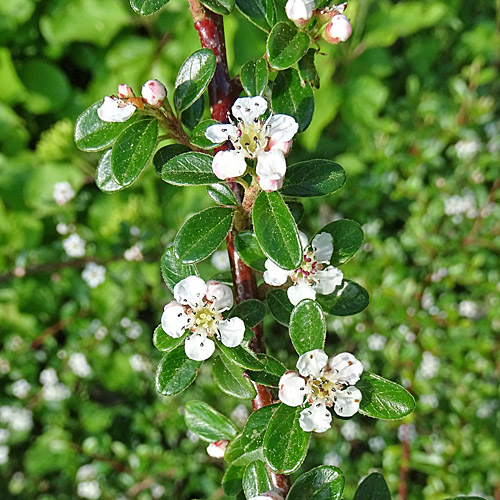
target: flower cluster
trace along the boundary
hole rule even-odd
[[[297,305],[302,300],[307,298],[315,300],[317,293],[325,295],[331,294],[343,282],[343,273],[336,267],[329,265],[333,250],[332,236],[328,233],[320,233],[314,237],[310,246],[308,246],[308,239],[304,233],[299,232],[302,245],[304,249],[304,258],[300,267],[294,270],[284,270],[267,258],[265,264],[266,270],[263,275],[265,283],[275,286],[282,286],[290,277],[294,285],[287,289],[288,298],[293,305]]]
[[[338,354],[330,358],[320,349],[315,349],[300,356],[297,362],[298,373],[288,370],[281,378],[279,382],[279,397],[282,402],[291,407],[309,405],[301,412],[299,423],[301,428],[306,432],[314,431],[319,433],[324,432],[330,428],[332,416],[328,409],[333,406],[334,412],[343,417],[350,417],[358,411],[362,395],[360,390],[353,385],[359,380],[363,370],[363,365],[351,354],[346,352]]]
[[[219,151],[214,157],[212,167],[215,174],[221,180],[244,176],[247,169],[246,159],[257,160],[256,172],[260,186],[264,191],[274,191],[281,188],[286,173],[286,163],[285,156],[291,148],[291,142],[298,129],[298,123],[289,115],[271,113],[265,121],[262,117],[266,112],[268,107],[267,102],[262,96],[238,98],[231,109],[234,117],[237,121],[226,124],[218,124],[208,127],[205,133],[206,137],[214,143],[221,143],[229,140],[235,149],[227,151]]]
[[[224,319],[222,313],[230,309],[233,305],[233,295],[231,290],[227,285],[214,281],[205,282],[197,276],[189,276],[175,285],[174,290],[174,300],[166,305],[161,320],[161,326],[168,335],[174,338],[180,338],[188,328],[191,333],[185,340],[185,353],[191,360],[202,361],[207,359],[214,353],[215,345],[212,338],[219,340],[227,347],[235,347],[241,344],[244,335],[245,327],[244,322],[238,317]]]

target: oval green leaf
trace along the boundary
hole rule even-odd
[[[244,472],[242,484],[243,484],[243,490],[247,499],[250,499],[256,497],[265,492],[273,489],[265,464],[261,460],[257,460],[247,465],[247,466]]]
[[[193,275],[198,275],[197,268],[193,265],[183,265],[175,255],[173,246],[169,246],[164,252],[161,258],[161,270],[162,276],[167,286],[172,293],[175,285],[182,280]]]
[[[290,321],[289,334],[292,342],[298,354],[301,355],[309,351],[316,349],[324,349],[326,334],[326,324],[323,312],[320,306],[314,300],[306,299],[299,302],[294,308],[291,314]]]
[[[391,500],[390,492],[386,483],[382,475],[378,473],[372,473],[361,482],[357,489],[353,500]]]
[[[266,312],[265,304],[261,301],[256,299],[250,299],[237,304],[230,314],[230,317],[238,317],[242,319],[248,327],[253,328],[263,320]]]
[[[255,235],[252,231],[245,231],[237,234],[235,241],[235,246],[236,250],[243,261],[246,264],[256,270],[263,272],[265,271],[265,262],[267,259],[260,246]]]
[[[256,370],[262,370],[264,366],[262,362],[257,358],[255,354],[247,349],[242,345],[232,348],[227,347],[223,344],[221,342],[217,342],[217,346],[218,346],[222,354],[228,358],[230,362],[234,363],[241,367],[245,369]]]
[[[317,50],[312,48],[308,50],[308,51],[304,57],[299,61],[298,66],[299,73],[302,80],[307,81],[312,87],[319,88],[320,86],[320,78],[316,69],[314,60]]]
[[[134,11],[139,14],[143,16],[147,16],[152,14],[156,12],[169,2],[169,0],[130,0],[130,4]]]
[[[162,169],[162,179],[166,182],[179,186],[200,185],[207,185],[219,182],[219,180],[212,171],[212,162],[213,158],[209,155],[203,153],[193,152],[186,152],[172,158],[165,163]]]
[[[289,492],[286,500],[303,500],[307,498],[309,500],[341,500],[345,483],[345,479],[341,470],[332,466],[319,466],[301,475],[295,482]],[[383,500],[381,497],[379,500]]]
[[[210,10],[218,14],[223,15],[228,15],[234,8],[235,0],[200,0],[202,4]]]
[[[230,465],[226,471],[223,477],[222,482],[222,487],[224,494],[230,496],[234,496],[238,495],[241,490],[242,492],[242,480],[245,468],[245,466]]]
[[[360,225],[356,222],[348,219],[342,219],[328,224],[318,231],[317,235],[324,232],[331,234],[333,243],[333,253],[329,263],[335,266],[345,263],[351,259],[361,246],[365,237]]]
[[[196,100],[193,104],[183,111],[181,117],[181,122],[187,129],[192,130],[198,125],[200,121],[203,117],[205,108],[205,101],[202,95],[200,98]]]
[[[274,26],[276,18],[276,8],[274,0],[236,0],[236,6],[241,13],[251,22],[264,31],[267,32]]]
[[[326,313],[338,316],[348,316],[357,314],[365,309],[369,303],[369,294],[362,286],[355,282],[348,280],[344,280],[342,284],[338,290],[329,295],[317,295],[316,300],[321,306]]]
[[[99,162],[96,172],[96,185],[102,192],[107,193],[111,193],[119,191],[126,187],[119,184],[114,178],[111,171],[111,154],[112,150],[107,150],[104,154]]]
[[[293,306],[287,296],[287,292],[281,289],[276,289],[268,292],[266,296],[267,305],[274,319],[284,326],[289,326],[290,318],[293,308]]]
[[[153,163],[155,170],[157,174],[161,175],[163,167],[169,160],[179,155],[191,151],[188,147],[178,144],[170,144],[159,149],[155,154],[153,158]]]
[[[264,366],[263,370],[259,371],[246,370],[247,373],[251,380],[262,385],[273,387],[278,387],[279,381],[281,377],[286,371],[286,367],[277,359],[267,354],[257,354],[258,359],[262,362]]]
[[[262,95],[266,88],[269,76],[267,64],[264,58],[251,61],[244,64],[241,69],[240,78],[244,89],[248,96],[255,96]]]
[[[204,402],[195,400],[187,403],[185,409],[185,421],[188,428],[202,439],[209,442],[214,442],[223,439],[232,440],[237,434],[238,430],[230,420],[210,406]]]
[[[156,348],[160,351],[166,352],[170,351],[176,347],[184,341],[184,335],[178,338],[174,338],[168,335],[163,329],[160,324],[155,330],[153,336],[153,343]]]
[[[303,31],[298,30],[296,26],[283,22],[279,22],[273,28],[268,38],[266,50],[269,63],[274,69],[280,70],[284,70],[290,67],[296,63],[305,55],[309,48],[310,42],[309,36]]]
[[[227,206],[234,206],[239,205],[233,193],[229,187],[225,184],[221,183],[216,183],[218,184],[213,184],[207,187],[207,193],[214,201],[220,205]]]
[[[249,378],[244,376],[244,369],[237,365],[229,361],[227,357],[219,355],[213,363],[212,368],[212,372],[214,380],[220,389],[225,393],[240,399],[253,399],[256,395],[255,389]]]
[[[229,463],[236,466],[244,466],[256,460],[263,459],[262,446],[256,448],[249,444],[243,445],[242,440],[242,436],[241,434],[231,441],[226,450],[224,458]]]

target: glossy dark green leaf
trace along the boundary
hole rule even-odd
[[[273,317],[281,324],[285,326],[289,326],[290,318],[291,313],[293,309],[293,306],[288,298],[286,291],[281,289],[275,289],[268,292],[266,296],[267,305]]]
[[[256,395],[255,389],[252,383],[248,377],[244,375],[244,369],[233,363],[226,357],[222,355],[215,359],[212,365],[212,372],[214,380],[220,389],[225,393],[240,399],[253,399]]]
[[[164,252],[161,259],[161,270],[162,276],[168,288],[173,292],[174,287],[177,283],[186,278],[193,275],[198,275],[197,268],[193,265],[186,265],[181,263],[175,255],[173,246],[169,246]]]
[[[184,62],[180,69],[175,82],[175,86],[173,98],[175,108],[179,113],[190,107],[202,94],[207,87],[211,80],[215,71],[216,63],[216,59],[214,53],[209,49],[200,49],[189,56]]]
[[[286,367],[277,359],[267,354],[257,354],[258,359],[263,363],[264,367],[261,371],[256,371],[248,370],[246,371],[251,380],[262,385],[274,387],[278,387],[279,381],[281,377],[286,371]]]
[[[153,336],[153,343],[156,348],[160,351],[166,352],[170,351],[179,345],[184,342],[185,335],[178,338],[174,338],[167,334],[160,325],[155,329]]]
[[[299,125],[299,132],[303,131],[310,125],[314,111],[314,96],[310,84],[306,82],[302,82],[296,69],[289,69],[284,71],[280,71],[273,83],[272,90],[272,107],[275,112],[292,116],[296,120]]]
[[[289,334],[292,342],[298,354],[301,355],[315,349],[323,349],[326,336],[326,323],[322,309],[314,300],[306,299],[299,302],[294,308],[291,314],[290,319]]]
[[[181,186],[196,185],[207,185],[219,182],[219,180],[212,171],[212,162],[213,158],[209,155],[203,153],[193,152],[187,152],[173,157],[165,163],[162,169],[162,179],[168,183]]]
[[[225,238],[231,228],[233,217],[233,210],[229,208],[219,207],[212,207],[196,214],[186,221],[177,234],[174,243],[175,256],[184,264],[195,263],[204,259],[213,253],[219,246]]]
[[[226,347],[221,342],[217,342],[217,345],[221,351],[221,353],[225,356],[232,362],[245,369],[256,370],[263,370],[263,364],[257,357],[254,353],[250,351],[242,345],[232,348]]]
[[[244,466],[256,460],[262,460],[263,458],[262,446],[255,447],[248,443],[243,444],[242,440],[242,436],[241,434],[231,441],[226,450],[224,458],[229,463],[236,466]]]
[[[131,183],[137,178],[148,163],[154,151],[156,145],[158,134],[158,122],[156,119],[146,118],[133,123],[123,130],[114,143],[111,155],[111,169],[114,177],[119,184],[123,185],[127,185]]]
[[[304,215],[304,207],[302,203],[295,201],[287,201],[286,203],[297,225],[299,224],[302,219]]]
[[[201,401],[194,400],[187,403],[185,409],[185,421],[188,428],[202,439],[209,442],[213,442],[224,439],[230,440],[237,435],[238,430],[230,420],[207,404]]]
[[[231,496],[235,496],[239,494],[242,490],[242,483],[243,475],[245,470],[245,466],[230,465],[226,471],[223,477],[222,482],[222,488],[225,495]]]
[[[112,150],[108,150],[103,156],[99,162],[96,172],[96,184],[99,189],[105,193],[111,193],[119,191],[126,187],[119,184],[114,178],[111,171],[111,154]]]
[[[204,115],[205,103],[203,96],[201,96],[190,106],[182,112],[181,119],[182,123],[187,129],[192,130],[197,126]]]
[[[344,280],[338,290],[329,295],[317,295],[316,300],[321,306],[326,313],[339,316],[347,316],[356,314],[364,310],[369,305],[369,297],[368,293],[361,285],[349,280]]]
[[[153,163],[155,170],[157,174],[161,175],[163,167],[168,161],[175,157],[179,155],[190,151],[189,147],[179,144],[170,144],[159,149],[155,154],[153,158]]]
[[[251,61],[244,64],[241,69],[240,78],[244,89],[248,96],[255,96],[262,95],[266,88],[269,76],[267,64],[264,58]]]
[[[236,0],[236,6],[241,13],[250,21],[258,27],[267,32],[274,26],[276,19],[276,8],[274,0]]]
[[[341,500],[345,483],[345,479],[341,470],[335,467],[323,465],[315,468],[301,475],[294,483],[287,496],[287,500]],[[381,497],[379,500],[383,500]]]
[[[379,419],[389,420],[400,419],[412,412],[415,407],[415,402],[413,397],[406,389],[395,383],[372,373],[364,372],[361,377],[360,381],[356,382],[356,387],[361,391],[363,396],[361,402],[359,412],[367,416]]]
[[[235,248],[242,260],[249,266],[259,271],[264,272],[265,270],[265,262],[267,259],[260,246],[255,235],[252,231],[245,231],[237,234],[235,241]]]
[[[103,102],[102,100],[95,103],[84,111],[78,118],[76,123],[74,137],[77,147],[84,151],[97,151],[105,149],[111,146],[120,133],[131,123],[129,122],[108,122],[102,121],[98,116],[97,111]]]
[[[310,38],[305,32],[300,30],[294,25],[283,22],[279,22],[273,28],[267,40],[267,58],[270,65],[275,69],[280,70],[284,70],[290,67],[299,61],[306,53],[309,48],[310,42]]]
[[[235,307],[231,312],[230,317],[238,317],[242,319],[248,327],[252,328],[261,322],[264,318],[266,311],[265,305],[262,301],[255,299],[251,299],[244,301],[237,305]]]
[[[256,199],[252,213],[253,223],[255,235],[259,244],[265,255],[282,268],[291,270],[296,268],[301,264],[303,257],[301,244],[296,224],[288,208],[278,192],[273,192],[267,193],[262,191]]]
[[[248,500],[259,495],[265,492],[273,489],[265,464],[261,460],[257,460],[247,465],[247,466],[244,472],[242,484],[245,495]]]
[[[230,13],[233,9],[235,4],[235,0],[200,0],[202,4],[210,10],[218,14],[222,15],[226,15]]]
[[[212,143],[205,135],[207,128],[212,125],[220,123],[215,120],[208,119],[200,122],[196,126],[192,131],[191,135],[190,140],[193,145],[203,149],[212,149],[224,143]]]
[[[386,483],[382,475],[378,473],[372,473],[363,480],[357,489],[353,500],[391,500],[390,492]]]
[[[171,396],[179,393],[188,387],[195,379],[201,363],[190,359],[185,355],[184,345],[180,345],[170,351],[164,356],[159,365],[156,374],[156,388],[159,393],[166,396]]]
[[[156,12],[169,2],[169,0],[130,0],[130,4],[134,11],[141,15],[145,16],[150,15]]]
[[[310,434],[305,432],[300,428],[299,421],[299,417],[302,407],[290,407],[282,403],[270,420],[264,439],[263,448],[265,461],[274,472],[285,474],[290,474],[299,468],[306,456],[309,444]]]
[[[217,183],[211,185],[207,187],[207,193],[214,201],[220,205],[227,206],[234,206],[239,205],[233,193],[229,187],[225,184],[221,183]]]
[[[315,66],[314,60],[317,50],[310,48],[307,52],[298,63],[299,74],[302,80],[308,82],[312,87],[319,88],[320,86],[320,79]]]
[[[326,232],[332,235],[333,249],[333,253],[330,262],[333,266],[338,266],[350,260],[362,245],[364,237],[364,234],[360,226],[357,222],[347,219],[342,219],[328,224],[318,231],[318,234]]]

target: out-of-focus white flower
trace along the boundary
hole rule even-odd
[[[60,182],[54,184],[53,191],[53,197],[58,205],[62,206],[69,202],[75,197],[75,193],[68,181]]]
[[[0,465],[2,465],[8,462],[9,452],[9,447],[5,445],[1,445],[3,446],[0,446]]]
[[[191,441],[191,442],[196,443],[199,441],[199,436],[195,433],[192,431],[188,429],[186,433],[187,438]]]
[[[423,309],[428,310],[434,305],[434,299],[433,294],[427,291],[423,293],[421,300],[421,304]]]
[[[97,500],[101,496],[101,492],[99,484],[95,479],[90,481],[83,481],[78,484],[77,489],[77,493],[79,497],[84,498],[91,500]]]
[[[92,372],[92,370],[86,359],[85,355],[82,353],[72,353],[68,361],[69,366],[75,375],[79,377],[84,378],[88,377]]]
[[[130,234],[135,237],[138,237],[140,234],[140,228],[136,226],[131,226],[130,229]]]
[[[334,451],[329,451],[331,452],[326,453],[323,459],[323,464],[326,465],[330,466],[339,467],[340,466],[342,462],[342,458],[338,453]]]
[[[61,383],[55,383],[57,384],[45,385],[43,388],[43,398],[47,401],[55,402],[67,399],[72,395],[69,389],[65,384]]]
[[[133,370],[137,372],[143,372],[147,370],[148,366],[148,365],[144,358],[139,354],[134,354],[129,358],[129,362]]]
[[[458,195],[454,195],[446,199],[444,203],[445,205],[444,211],[446,215],[454,216],[456,217],[465,214],[469,218],[475,218],[478,212],[475,198],[472,192],[468,190],[464,190],[462,196]],[[452,220],[456,223],[461,222],[462,218],[457,218]]]
[[[349,422],[346,422],[342,425],[340,430],[344,438],[348,441],[352,441],[357,438],[359,437],[360,429],[359,425],[356,423],[352,421],[347,421]]]
[[[158,80],[154,79],[155,80],[150,80],[143,84],[142,89],[142,95],[146,102],[152,106],[160,108],[167,94],[165,86]]]
[[[125,122],[134,114],[136,107],[131,103],[126,103],[124,100],[114,97],[105,96],[103,103],[96,112],[101,120],[107,122]]]
[[[105,326],[101,326],[96,330],[94,335],[97,340],[103,340],[106,336],[108,334],[108,330]]]
[[[459,303],[459,307],[458,311],[460,316],[471,319],[477,318],[479,310],[477,305],[474,301],[470,300],[464,300]]]
[[[0,428],[0,444],[3,444],[7,442],[10,436],[10,432],[6,429],[2,428]]]
[[[211,264],[219,271],[225,271],[230,269],[230,264],[228,255],[226,251],[217,251],[212,254],[211,260]]]
[[[85,241],[77,234],[75,233],[64,239],[62,244],[64,249],[66,253],[69,257],[75,257],[77,258],[85,256]]]
[[[378,436],[371,438],[368,440],[368,444],[372,452],[379,452],[385,449],[386,445],[385,441],[382,436]]]
[[[315,0],[288,0],[285,6],[285,9],[287,17],[296,24],[300,26],[306,24],[312,17],[314,13],[315,4]]]
[[[207,453],[210,457],[219,459],[224,458],[225,451],[229,442],[228,440],[218,440],[218,441],[210,443],[207,448]]]
[[[123,317],[120,321],[120,326],[124,327],[122,328],[127,328],[131,326],[132,322],[131,322],[130,318],[126,317]]]
[[[137,243],[124,252],[124,256],[125,260],[130,261],[142,261],[143,259],[143,255],[140,247]]]
[[[328,43],[333,44],[338,44],[347,41],[350,36],[352,32],[352,28],[349,19],[343,14],[338,14],[333,17],[327,24],[323,32],[323,37]]]
[[[131,339],[134,340],[138,338],[139,338],[142,333],[143,329],[141,325],[137,322],[133,322],[126,330],[126,336]]]
[[[429,407],[434,409],[438,407],[439,406],[439,402],[437,396],[434,394],[425,394],[420,397],[420,403],[424,406],[429,406]]]
[[[3,374],[7,374],[10,370],[10,365],[9,361],[3,358],[0,358],[0,374],[5,375]]]
[[[416,429],[414,424],[403,424],[398,427],[398,439],[401,441],[405,441],[410,443],[416,438],[417,434]]]
[[[95,288],[101,284],[105,281],[106,268],[93,262],[89,262],[85,267],[82,273],[82,278],[87,284],[90,288]]]
[[[31,388],[31,384],[26,380],[24,379],[20,379],[18,380],[12,384],[12,392],[14,396],[20,399],[23,399],[27,397]]]
[[[432,273],[431,278],[432,281],[434,282],[438,282],[442,279],[448,275],[448,270],[445,268],[439,268],[437,272]]]
[[[57,373],[55,369],[51,367],[45,369],[40,372],[39,379],[40,383],[43,385],[52,385],[57,383],[58,382],[58,378]]]
[[[161,485],[157,484],[153,484],[151,487],[151,494],[153,498],[161,498],[164,494],[165,492],[165,488]]]
[[[82,481],[88,481],[96,478],[97,476],[97,470],[95,465],[93,464],[88,464],[81,466],[78,470],[76,476],[77,481],[81,482]]]
[[[455,145],[456,154],[459,159],[466,160],[470,160],[474,158],[479,151],[481,146],[481,142],[478,139],[474,138],[472,139],[466,139],[458,141]]]
[[[236,406],[236,408],[232,411],[231,415],[231,419],[237,424],[241,425],[242,427],[248,418],[249,414],[249,412],[247,408],[244,404],[240,404]]]
[[[373,351],[380,351],[384,348],[387,341],[386,337],[378,333],[373,333],[375,334],[370,335],[367,340],[369,349]]]
[[[16,407],[12,406],[5,406],[0,407],[0,422],[8,424],[11,430],[21,432],[30,431],[33,425],[32,414],[31,410]]]
[[[440,366],[440,360],[430,352],[425,351],[422,356],[423,357],[422,362],[417,372],[417,375],[425,379],[430,379],[434,378],[437,374],[439,370]]]

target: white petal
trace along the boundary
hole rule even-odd
[[[97,113],[99,117],[102,121],[111,122],[124,122],[128,120],[132,115],[135,112],[136,108],[133,104],[129,103],[125,104],[123,101],[106,96],[104,99],[103,104],[98,108]]]
[[[282,189],[281,188],[283,184],[284,178],[278,179],[273,179],[266,177],[258,176],[258,180],[260,187],[263,191],[270,192],[276,191],[280,189]]]
[[[247,166],[244,153],[234,150],[228,151],[220,151],[214,156],[212,164],[213,171],[218,178],[222,180],[230,178],[234,178],[242,176],[245,173]]]
[[[189,323],[189,316],[185,314],[184,308],[181,304],[174,300],[165,306],[161,319],[161,325],[163,330],[170,336],[174,338],[178,338],[182,336]]]
[[[174,287],[174,297],[177,302],[195,307],[201,305],[207,290],[207,285],[199,276],[190,276],[177,283]]]
[[[220,312],[225,311],[229,309],[233,306],[234,299],[233,298],[233,293],[230,287],[226,285],[216,281],[211,280],[207,282],[207,288],[206,295],[207,299],[214,303],[215,310]]]
[[[290,301],[294,306],[298,304],[301,300],[310,299],[315,300],[316,296],[315,290],[305,282],[300,282],[288,288],[287,293],[288,297]]]
[[[227,347],[235,347],[241,344],[245,331],[245,324],[239,317],[234,317],[229,319],[221,321],[218,327],[220,334],[221,338],[221,342]]]
[[[320,376],[321,370],[326,366],[328,361],[328,357],[324,351],[320,349],[316,349],[303,354],[300,356],[297,362],[297,367],[301,375],[306,376],[311,375],[316,378]]]
[[[218,144],[227,141],[231,137],[237,137],[237,129],[234,125],[230,124],[216,124],[208,127],[205,132],[205,137],[212,142]]]
[[[282,151],[285,156],[288,155],[291,149],[293,141],[292,140],[284,142],[276,142],[271,139],[270,139],[267,145],[267,149],[271,151],[272,150],[278,150]]]
[[[299,230],[298,232],[302,247],[304,249],[308,246],[308,242],[309,242],[307,235],[303,232]]]
[[[279,385],[279,399],[286,405],[294,407],[302,405],[307,394],[305,379],[297,373],[293,371],[288,371],[280,378]]]
[[[339,391],[335,394],[337,399],[334,406],[334,411],[339,415],[345,417],[350,417],[358,412],[362,395],[361,391],[357,388],[353,386],[348,386],[345,390]]]
[[[235,118],[242,121],[246,124],[251,124],[263,114],[267,109],[267,101],[262,97],[259,96],[255,97],[250,97],[240,98],[236,100],[232,107],[232,113]]]
[[[321,294],[326,295],[333,293],[336,288],[342,284],[343,278],[343,274],[341,270],[333,266],[329,266],[324,269],[317,272],[316,275],[317,282],[313,286],[316,292]]]
[[[265,260],[265,266],[266,270],[263,275],[264,281],[268,284],[274,286],[279,286],[284,284],[287,280],[290,274],[290,271],[282,269],[269,259]]]
[[[301,428],[306,432],[314,431],[320,433],[327,431],[330,428],[332,417],[330,412],[322,402],[315,401],[309,408],[306,408],[301,412],[299,422]]]
[[[203,361],[209,358],[213,353],[215,349],[215,345],[213,341],[202,334],[193,334],[188,337],[185,342],[185,352],[188,358],[197,361]]]
[[[260,495],[250,498],[250,500],[284,500],[283,497],[276,492],[274,491],[266,491]]]
[[[291,140],[298,131],[298,124],[292,116],[282,114],[278,114],[271,117],[268,123],[270,130],[269,129],[270,140],[274,142],[286,142]]]
[[[312,248],[314,253],[314,257],[316,261],[320,263],[324,263],[329,262],[333,253],[333,245],[332,238],[331,234],[325,232],[316,235],[312,241]]]
[[[328,364],[333,373],[331,376],[334,380],[351,385],[355,384],[359,379],[363,371],[363,365],[355,356],[348,352],[344,352],[338,354],[330,359]]]
[[[263,177],[272,180],[278,180],[284,178],[286,171],[286,161],[282,151],[277,149],[272,151],[263,152],[258,155],[257,160],[256,172],[259,177]]]

